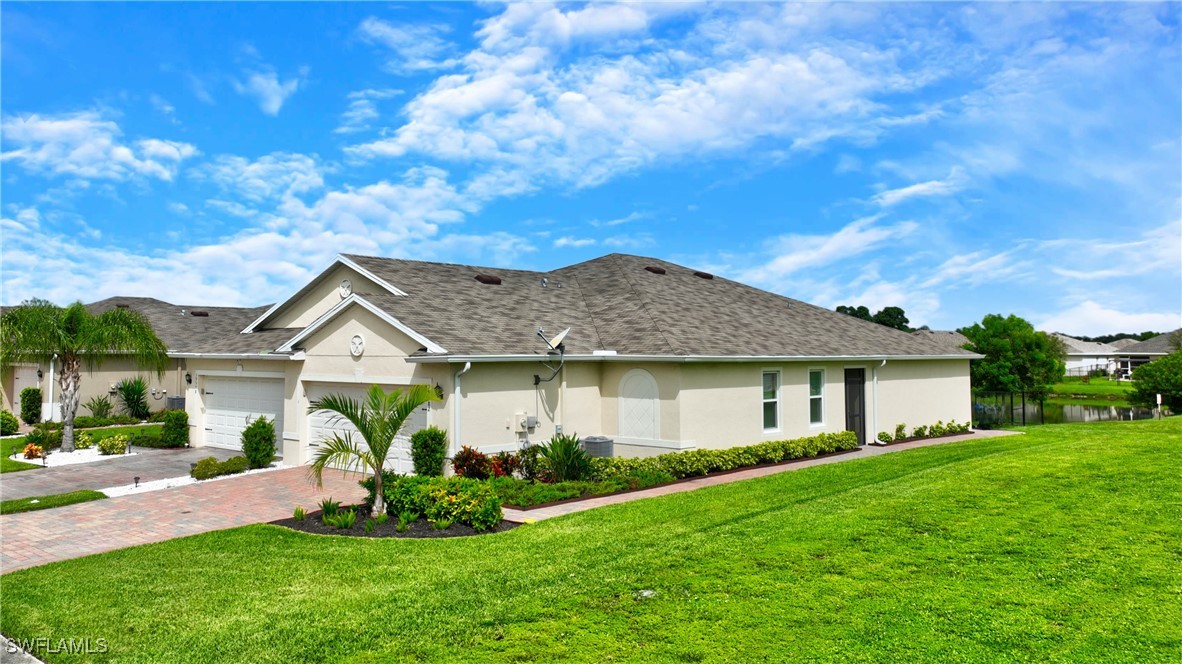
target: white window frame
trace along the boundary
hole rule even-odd
[[[782,388],[783,387],[781,370],[777,368],[765,368],[761,370],[760,384],[761,406],[760,411],[761,425],[764,433],[774,433],[782,431],[782,408],[781,404]],[[774,374],[776,378],[776,388],[774,398],[768,399],[763,397],[763,388],[764,376],[770,374]],[[776,422],[774,427],[768,428],[763,421],[764,413],[764,408],[767,403],[775,403],[775,408]]]
[[[809,424],[810,428],[823,428],[825,425],[825,412],[826,390],[827,385],[826,378],[826,369],[823,367],[809,367],[806,386],[808,401]],[[813,395],[811,391],[811,375],[815,372],[820,373],[821,377],[821,389],[819,395]],[[821,405],[820,408],[821,420],[818,422],[812,422],[812,403],[813,399],[818,399]]]

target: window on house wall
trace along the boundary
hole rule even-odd
[[[779,428],[779,407],[780,375],[779,371],[765,371],[762,376],[763,384],[763,427],[765,431],[775,430]]]
[[[815,369],[809,371],[809,395],[810,424],[823,424],[824,418],[823,398],[824,376],[824,369]]]

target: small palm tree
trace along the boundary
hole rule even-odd
[[[60,363],[59,382],[62,400],[61,413],[63,423],[62,452],[74,451],[74,421],[80,398],[81,371],[84,365],[89,371],[99,368],[104,361],[115,357],[130,358],[139,368],[153,371],[162,378],[168,362],[167,347],[157,336],[145,316],[133,310],[116,308],[95,316],[80,301],[63,308],[45,300],[33,299],[7,311],[0,318],[0,366],[8,367],[17,362]]]
[[[308,471],[318,486],[322,486],[322,474],[329,466],[339,466],[349,471],[373,472],[375,493],[373,510],[375,514],[383,513],[385,509],[382,475],[392,443],[410,415],[425,403],[440,400],[433,388],[426,385],[414,385],[404,391],[396,389],[387,394],[378,385],[372,385],[364,400],[357,400],[338,394],[331,394],[309,403],[308,414],[324,411],[334,413],[336,418],[350,422],[364,441],[364,446],[354,439],[353,432],[335,433],[324,440]]]

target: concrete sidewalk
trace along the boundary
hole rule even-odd
[[[836,463],[947,443],[1019,434],[1023,432],[991,430],[978,430],[973,433],[934,439],[927,439],[885,446],[867,445],[855,452],[820,458],[805,459],[781,465],[749,469],[725,474],[695,478],[674,484],[621,494],[610,495],[529,510],[504,509],[506,520],[521,523],[529,521],[538,521],[604,506],[630,502],[647,498],[691,491],[705,487],[734,482],[792,471],[813,466]]]

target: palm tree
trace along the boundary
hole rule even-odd
[[[62,452],[74,451],[74,419],[79,403],[82,366],[89,371],[99,368],[103,362],[114,357],[129,358],[140,368],[153,371],[162,378],[168,362],[167,347],[157,336],[146,318],[134,310],[116,308],[95,316],[80,301],[63,308],[45,300],[31,299],[4,313],[0,320],[0,366],[8,367],[17,362],[51,363],[60,360],[59,384],[62,398],[61,413],[63,423]]]
[[[344,419],[351,423],[364,441],[364,446],[354,439],[353,432],[336,433],[324,440],[308,471],[318,486],[322,486],[322,474],[329,466],[340,466],[349,471],[373,472],[375,489],[373,513],[379,514],[385,511],[382,471],[394,440],[409,416],[425,403],[440,400],[433,387],[419,384],[411,386],[404,391],[396,389],[387,394],[377,385],[371,386],[363,402],[338,394],[330,394],[309,404],[308,414],[324,411],[335,413],[335,419]]]

